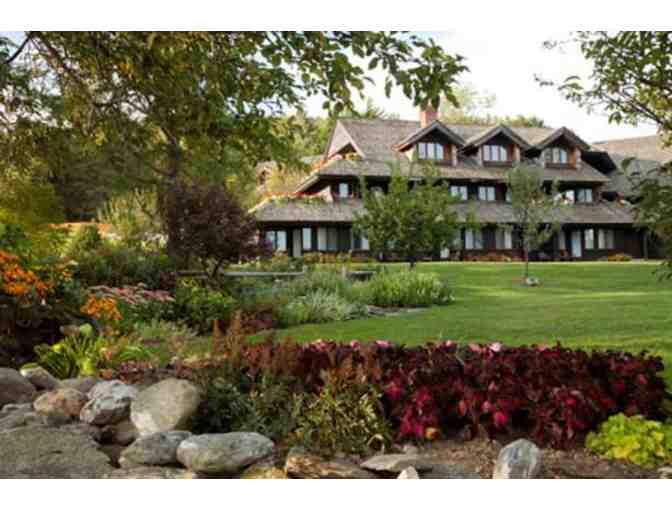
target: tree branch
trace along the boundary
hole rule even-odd
[[[17,49],[4,63],[4,65],[9,66],[23,51],[27,45],[32,39],[32,32],[28,32],[25,39]]]

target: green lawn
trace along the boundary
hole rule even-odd
[[[520,286],[522,264],[480,263],[422,263],[417,270],[438,273],[452,285],[456,301],[453,305],[431,308],[415,313],[392,317],[372,318],[320,325],[306,325],[279,331],[279,337],[289,336],[300,341],[319,339],[350,340],[388,339],[411,345],[441,339],[463,341],[499,341],[511,345],[560,342],[567,347],[595,348],[612,348],[638,352],[645,349],[665,358],[667,379],[672,384],[672,282],[660,281],[655,273],[658,263],[553,263],[531,264],[531,274],[540,278],[543,285],[535,289]]]

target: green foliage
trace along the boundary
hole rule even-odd
[[[98,229],[95,225],[85,225],[72,234],[66,247],[66,257],[76,257],[78,254],[90,252],[98,249],[103,246],[103,240]]]
[[[134,326],[132,335],[143,343],[146,342],[165,342],[170,343],[176,340],[185,341],[190,341],[197,338],[197,333],[186,325],[181,323],[162,320],[154,319],[148,322],[137,322]]]
[[[194,433],[217,433],[239,431],[254,431],[276,440],[283,440],[294,430],[297,412],[290,384],[284,380],[264,376],[255,383],[240,373],[228,371],[224,374],[217,374],[207,377],[202,381],[203,397],[195,419]]]
[[[438,171],[430,166],[423,166],[420,173],[414,175],[413,166],[406,172],[402,172],[401,164],[391,165],[392,177],[387,194],[379,194],[369,190],[363,177],[359,178],[365,210],[364,214],[357,216],[354,225],[355,230],[367,237],[374,252],[387,252],[393,245],[393,250],[409,261],[412,268],[420,255],[447,248],[454,238],[458,228],[458,214],[450,207],[458,201],[450,195],[446,182],[440,181]],[[411,176],[422,179],[418,183]]]
[[[296,398],[300,400],[301,413],[297,415],[297,426],[291,441],[314,451],[334,453],[338,452],[364,454],[390,444],[392,435],[389,425],[385,417],[381,401],[381,393],[373,387],[360,385],[339,383],[327,376],[327,381],[320,393],[316,395],[301,395]]]
[[[174,284],[175,265],[166,254],[148,252],[135,248],[105,241],[99,248],[94,250],[74,253],[72,259],[76,263],[74,276],[87,286],[105,285],[113,287],[142,283],[151,289],[170,289]]]
[[[304,275],[288,281],[281,289],[291,297],[296,297],[305,296],[320,291],[341,296],[347,296],[352,285],[349,280],[345,279],[339,272],[321,270],[319,271],[309,272]]]
[[[101,368],[116,368],[122,363],[130,361],[146,361],[152,359],[152,353],[140,343],[124,337],[120,338],[98,336],[90,325],[86,324],[79,328],[79,333],[74,336],[70,336],[53,345],[39,345],[35,349],[38,358],[36,363],[60,379],[83,376],[96,376]]]
[[[543,173],[535,167],[519,164],[508,172],[508,187],[511,193],[511,205],[516,222],[519,228],[525,263],[525,277],[529,276],[529,252],[539,247],[549,240],[560,227],[559,222],[551,220],[559,207],[554,200],[557,193],[557,183],[554,182],[549,194],[544,185]]]
[[[591,432],[586,439],[586,448],[608,459],[626,460],[643,467],[650,468],[672,461],[672,423],[665,424],[638,416],[627,417],[621,413],[610,417],[606,422],[601,424],[597,433]]]
[[[290,326],[307,323],[321,323],[348,320],[366,315],[366,308],[358,303],[354,303],[339,295],[323,290],[316,290],[300,297],[295,298],[280,308],[279,313],[279,319],[282,325]]]
[[[383,272],[375,275],[362,289],[366,302],[373,305],[383,307],[424,307],[434,305],[444,305],[453,301],[452,294],[448,285],[435,273],[421,273],[413,271],[401,271],[397,272]]]
[[[143,241],[147,241],[150,235],[161,233],[161,226],[158,214],[158,204],[157,193],[152,190],[136,189],[114,197],[104,203],[98,211],[98,220],[102,223],[112,224],[116,234],[120,236],[122,242],[131,245],[141,245]]]
[[[176,288],[175,297],[176,316],[186,321],[189,326],[201,333],[208,333],[212,331],[214,320],[229,321],[237,304],[235,299],[231,296],[200,284],[194,280],[181,280]]]

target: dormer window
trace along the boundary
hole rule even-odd
[[[418,160],[435,160],[440,161],[444,160],[444,147],[442,144],[431,142],[419,142],[418,145]]]
[[[566,148],[554,147],[546,150],[545,153],[546,163],[553,165],[569,165],[569,152]]]
[[[506,146],[500,145],[484,145],[482,149],[483,151],[483,161],[487,163],[507,163],[511,161],[510,152]]]
[[[350,194],[349,184],[342,182],[338,184],[338,196],[341,198],[347,198],[351,195]]]

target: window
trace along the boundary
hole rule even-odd
[[[482,231],[478,230],[466,229],[465,232],[465,250],[479,250],[483,249],[483,240]]]
[[[479,196],[479,200],[484,201],[495,201],[495,190],[494,186],[479,186],[478,191]]]
[[[287,251],[287,235],[285,230],[275,231],[271,230],[266,232],[266,240],[271,246],[274,251]]]
[[[338,251],[338,230],[335,228],[327,228],[327,251],[333,252]]]
[[[507,147],[499,145],[484,145],[482,151],[483,149],[483,160],[487,162],[506,162],[510,161],[509,159]]]
[[[592,203],[593,201],[593,194],[592,189],[588,188],[577,189],[577,196],[576,194],[577,200],[575,200],[579,203]]]
[[[574,190],[568,190],[563,193],[564,197],[567,202],[572,204],[575,203],[575,194]]]
[[[585,232],[585,249],[588,250],[594,250],[595,248],[594,231],[593,229],[587,229],[583,232]]]
[[[339,183],[338,186],[338,196],[344,198],[346,198],[350,196],[349,188],[349,184],[347,183]]]
[[[512,234],[510,229],[506,228],[498,228],[495,235],[496,249],[504,249],[508,250],[512,249]]]
[[[369,242],[367,238],[359,234],[355,234],[353,230],[353,249],[357,251],[369,251],[370,249]]]
[[[466,201],[468,198],[468,191],[467,186],[458,186],[452,185],[451,184],[450,189],[451,196],[459,198],[462,200]]]
[[[317,231],[317,249],[320,251],[326,251],[327,249],[327,229],[323,227],[319,227]]]
[[[506,190],[505,201],[509,203],[512,201],[512,196],[510,188],[507,188]]]
[[[614,250],[614,231],[610,229],[598,229],[598,249],[603,250]]]
[[[552,164],[556,164],[565,165],[569,163],[568,151],[564,148],[554,147],[545,150],[545,154],[546,162]]]
[[[444,160],[444,145],[437,143],[431,143],[420,142],[418,145],[418,159],[425,160]]]
[[[311,251],[312,249],[312,230],[310,227],[306,227],[302,229],[302,247],[303,251]]]

